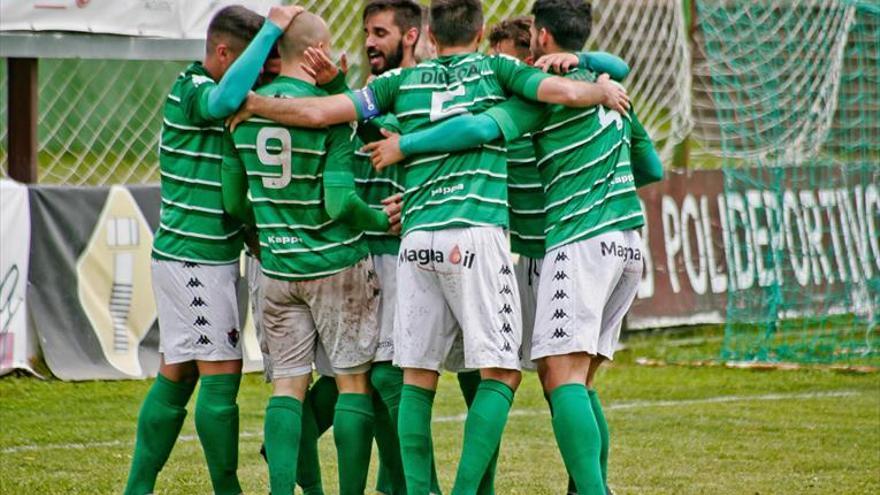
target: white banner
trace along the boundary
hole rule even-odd
[[[30,236],[30,212],[27,186],[5,179],[0,179],[0,376],[16,369],[24,369],[33,373],[29,360],[36,354],[35,338],[29,334],[27,322],[26,295],[28,272]]]
[[[59,0],[0,0],[0,31],[68,31],[182,39],[205,39],[208,23],[215,12],[228,5],[240,4],[262,15],[267,15],[270,6],[281,4],[279,0]]]

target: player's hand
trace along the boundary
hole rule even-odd
[[[572,53],[560,53],[547,54],[541,57],[535,62],[534,66],[545,72],[551,71],[557,74],[564,74],[568,72],[573,68],[578,67],[580,61],[577,55]]]
[[[270,21],[283,31],[286,30],[294,18],[306,10],[302,7],[298,6],[271,6],[267,18]]]
[[[405,158],[404,154],[400,151],[400,135],[384,129],[379,130],[386,139],[373,142],[365,145],[362,149],[363,152],[370,153],[373,166],[378,172],[385,168],[401,161]]]
[[[245,121],[252,117],[254,114],[249,108],[249,103],[252,103],[259,96],[252,91],[251,91],[239,109],[232,115],[226,119],[226,124],[230,132],[234,132],[236,128],[240,123]]]
[[[628,95],[625,90],[620,84],[613,82],[608,74],[603,74],[597,79],[596,83],[603,91],[603,98],[602,105],[623,115],[626,114],[630,107],[630,101]]]
[[[399,235],[401,230],[402,193],[398,193],[382,200],[383,210],[388,217],[390,225],[388,233],[394,235]]]
[[[323,85],[332,81],[338,74],[340,70],[330,59],[325,52],[323,48],[323,42],[316,47],[309,47],[305,50],[304,55],[305,63],[299,66],[316,80],[317,85]],[[347,72],[347,60],[345,55],[343,54],[341,62],[343,66],[343,73]]]

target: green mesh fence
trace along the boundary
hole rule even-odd
[[[703,36],[711,79],[710,88],[720,130],[727,212],[724,222],[731,278],[722,359],[816,363],[880,363],[880,338],[877,334],[880,304],[880,199],[880,14],[880,8],[869,3],[829,0],[766,2],[698,1],[697,22]]]

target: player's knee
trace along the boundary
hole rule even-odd
[[[311,378],[310,374],[291,377],[277,378],[273,380],[273,396],[286,396],[295,398],[300,401],[304,400]]]
[[[516,370],[496,368],[489,368],[481,370],[481,378],[484,380],[490,379],[491,380],[496,380],[506,384],[510,388],[515,391],[521,383],[522,375],[520,371]]]
[[[342,374],[337,372],[336,381],[340,393],[367,394],[371,392],[369,375],[366,373]]]

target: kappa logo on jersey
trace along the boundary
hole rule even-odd
[[[442,251],[429,249],[420,249],[416,250],[412,249],[401,249],[399,256],[399,261],[402,262],[418,263],[420,265],[424,266],[430,263],[444,263],[444,256]]]
[[[514,331],[509,323],[504,323],[501,328],[501,332],[504,333],[511,333]]]
[[[196,344],[203,345],[211,345],[212,343],[210,339],[205,335],[203,334],[202,333],[196,341]]]
[[[229,343],[233,348],[237,347],[240,338],[240,334],[237,329],[233,328],[227,334],[227,339]]]
[[[194,268],[199,266],[198,264],[193,262],[192,262],[187,261],[183,262],[183,267],[186,268]]]
[[[203,316],[198,316],[192,325],[197,326],[210,326],[210,324],[207,319]]]
[[[641,252],[638,248],[627,247],[622,245],[618,246],[615,241],[607,244],[603,241],[600,246],[602,256],[612,256],[621,258],[625,261],[633,260],[634,261],[638,261],[642,260]]]
[[[566,253],[564,252],[560,252],[556,254],[555,262],[566,261],[569,259]]]
[[[551,336],[551,338],[558,339],[569,337],[569,334],[564,331],[564,329],[560,328],[556,328]]]
[[[444,186],[436,188],[431,191],[431,196],[440,195],[446,195],[454,193],[459,191],[463,191],[465,188],[464,184],[457,184],[453,186]]]
[[[563,271],[557,271],[554,276],[552,280],[557,281],[564,280],[569,278],[567,274]]]
[[[192,301],[190,305],[190,307],[203,307],[207,306],[207,305],[201,297],[195,297]]]
[[[186,287],[191,288],[204,287],[203,283],[197,278],[193,277],[194,278],[190,278],[186,285]]]
[[[512,348],[509,342],[505,341],[503,346],[502,346],[501,350],[507,352],[512,352]]]
[[[464,267],[468,268],[472,268],[474,261],[475,257],[475,253],[465,250],[464,255],[462,255],[461,250],[457,244],[452,250],[449,255],[449,262],[453,264],[460,264]]]
[[[285,236],[271,236],[271,235],[267,237],[267,242],[271,244],[296,244],[302,242],[301,238],[297,237]]]
[[[499,294],[512,294],[512,290],[510,289],[509,285],[504,285],[502,289],[499,292]]]
[[[562,309],[556,309],[553,314],[551,318],[551,320],[559,319],[563,319],[568,317],[567,313]]]
[[[562,290],[557,290],[552,297],[551,300],[559,300],[563,299],[568,298],[567,294]]]
[[[509,275],[511,274],[511,270],[509,266],[507,265],[503,265],[499,273],[502,275]]]
[[[499,314],[511,314],[513,311],[510,305],[508,304],[504,304],[502,308],[499,312]]]

